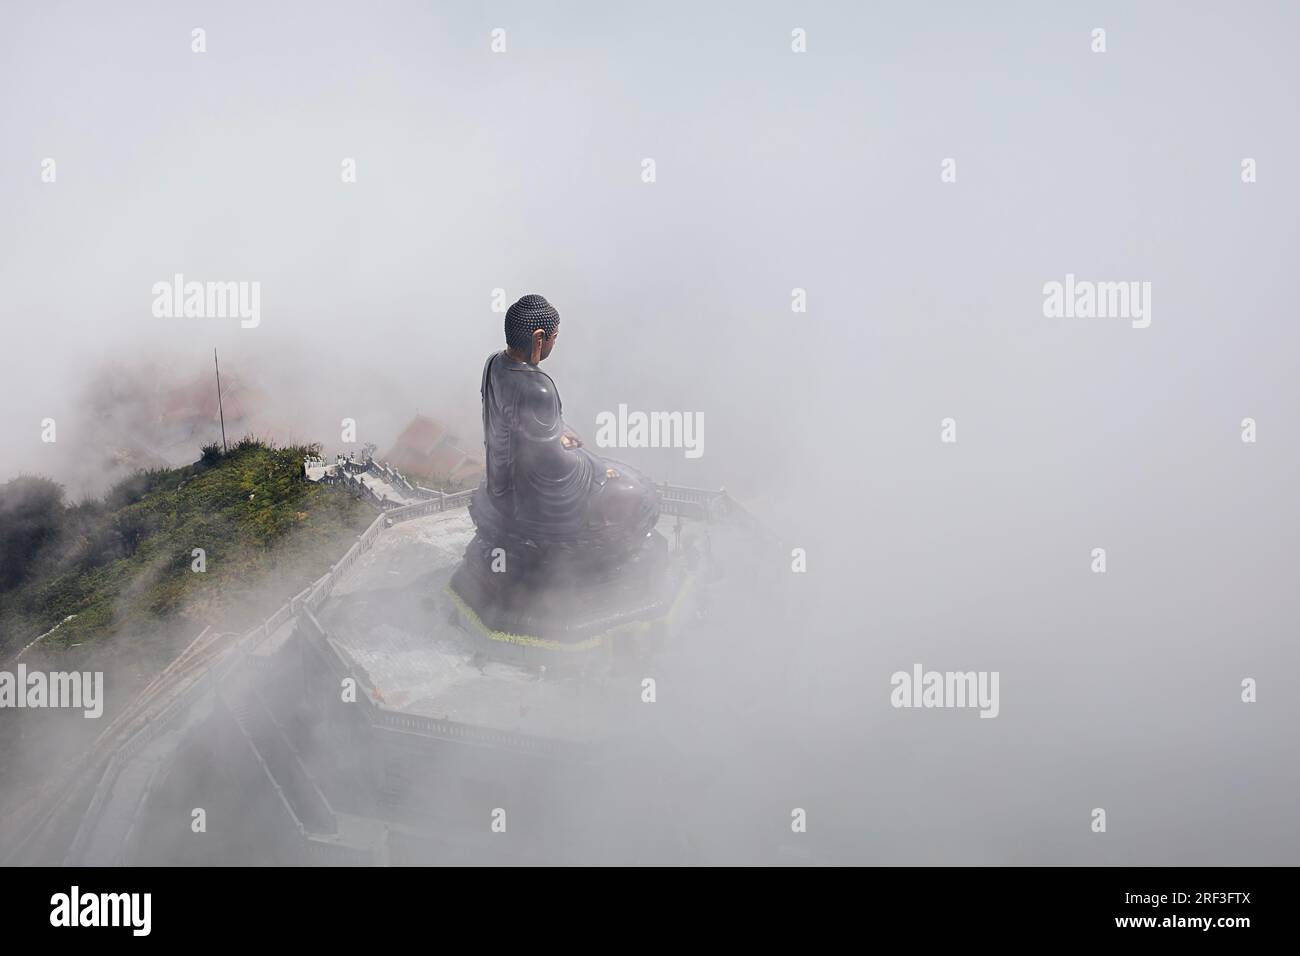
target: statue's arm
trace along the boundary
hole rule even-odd
[[[518,411],[517,424],[533,466],[546,476],[563,477],[575,467],[573,452],[582,445],[563,422],[558,396],[549,380],[539,380],[523,391]]]

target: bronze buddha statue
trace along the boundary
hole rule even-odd
[[[472,498],[471,514],[484,544],[540,559],[545,555],[592,569],[613,569],[646,543],[659,517],[659,499],[652,482],[627,465],[594,455],[563,419],[561,399],[552,378],[538,366],[550,355],[559,335],[559,313],[540,295],[526,295],[509,308],[505,318],[506,350],[492,354],[484,365],[481,387],[486,476]]]

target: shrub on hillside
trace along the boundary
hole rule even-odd
[[[63,487],[45,477],[22,475],[0,486],[0,589],[8,589],[21,582],[44,548],[57,539],[64,515]]]

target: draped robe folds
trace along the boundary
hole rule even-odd
[[[551,376],[534,366],[516,361],[504,352],[497,352],[485,362],[481,389],[486,457],[485,492],[492,507],[522,533],[542,536],[580,533],[589,527],[589,503],[604,482],[605,467],[603,461],[583,448],[564,448],[561,437],[567,430],[563,420],[561,400]]]

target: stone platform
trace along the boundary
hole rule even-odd
[[[652,530],[634,556],[602,579],[554,560],[546,575],[513,573],[504,549],[494,549],[477,537],[472,540],[447,589],[458,623],[483,643],[486,654],[507,659],[543,661],[603,650],[613,653],[635,653],[638,646],[663,636],[689,592],[689,579],[682,561],[670,559],[666,538]]]
[[[359,558],[318,613],[329,639],[378,704],[390,710],[438,718],[480,727],[569,740],[598,739],[633,716],[623,712],[640,706],[638,659],[651,652],[675,621],[690,616],[693,575],[678,568],[676,590],[657,627],[626,623],[585,639],[584,653],[572,653],[512,639],[513,635],[487,633],[460,608],[448,585],[475,530],[467,512],[457,511],[413,520],[391,527]],[[660,530],[671,535],[673,518],[662,518]],[[668,556],[669,572],[681,559]]]

